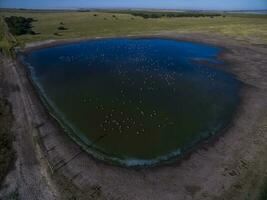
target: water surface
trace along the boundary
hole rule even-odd
[[[33,81],[50,110],[67,130],[70,135],[86,150],[94,156],[103,160],[128,166],[145,165],[154,165],[178,156],[200,141],[216,134],[230,122],[237,104],[239,83],[232,75],[212,67],[212,65],[224,64],[218,57],[221,49],[208,45],[164,39],[100,39],[52,47],[34,51],[24,57],[31,74]]]

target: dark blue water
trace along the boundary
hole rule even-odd
[[[24,57],[31,74],[33,80],[50,111],[68,131],[69,135],[87,151],[99,159],[128,166],[145,165],[153,165],[177,157],[200,141],[215,135],[228,125],[232,118],[238,102],[239,83],[233,76],[210,66],[220,65],[224,64],[218,57],[221,49],[208,45],[164,39],[102,39],[57,46],[34,51]]]

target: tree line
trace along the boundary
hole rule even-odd
[[[12,16],[8,17],[5,17],[5,21],[9,29],[9,32],[14,35],[32,34],[36,34],[32,29],[32,22],[35,21],[33,18],[27,18],[19,16]]]

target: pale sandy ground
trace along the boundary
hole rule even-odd
[[[8,98],[11,103],[15,119],[12,131],[16,138],[14,145],[17,152],[17,158],[14,169],[9,173],[0,191],[0,199],[4,199],[4,196],[18,188],[21,199],[26,200],[38,200],[67,199],[74,194],[80,199],[146,200],[182,200],[223,199],[227,200],[236,199],[255,199],[258,189],[267,173],[267,55],[267,46],[254,45],[221,36],[196,34],[182,35],[167,33],[162,36],[180,39],[214,44],[227,48],[221,56],[229,63],[223,69],[233,73],[245,85],[242,90],[242,101],[231,127],[212,145],[203,144],[203,147],[194,152],[189,158],[171,165],[147,169],[128,169],[105,164],[94,159],[89,155],[85,153],[61,130],[43,107],[27,77],[24,67],[8,59],[1,57],[4,62],[0,68],[5,74],[5,82],[4,86]],[[41,43],[28,45],[31,48]]]

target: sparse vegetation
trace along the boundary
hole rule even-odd
[[[11,118],[10,109],[8,104],[6,100],[2,99],[0,99],[0,183],[6,175],[8,171],[14,157],[14,153],[12,147],[12,138],[10,134]]]
[[[265,178],[263,182],[263,184],[261,188],[258,200],[267,200],[267,178]]]
[[[4,87],[3,70],[0,69],[0,94],[1,92],[0,101],[0,185],[1,183],[5,177],[11,165],[14,158],[14,152],[12,147],[12,143],[13,139],[11,135],[11,129],[12,117],[11,110],[10,106],[8,102],[4,97],[2,88]],[[0,59],[0,68],[2,66],[1,65],[3,61]]]
[[[17,187],[16,190],[10,193],[6,198],[8,200],[19,200],[20,198],[19,197],[19,193]]]

